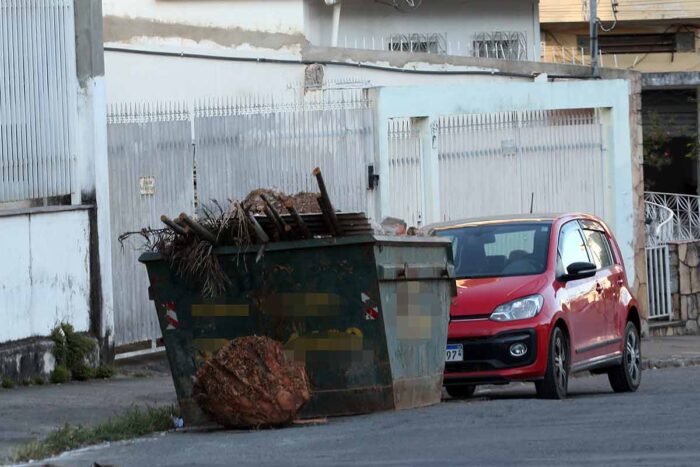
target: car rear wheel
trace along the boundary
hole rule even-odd
[[[566,398],[568,389],[569,363],[569,346],[566,336],[560,327],[556,327],[553,331],[550,339],[548,364],[544,379],[535,383],[538,397],[546,399],[562,399]]]
[[[446,390],[449,395],[453,398],[458,399],[466,399],[472,397],[475,392],[476,386],[474,385],[460,385],[456,386],[452,385],[450,386],[446,386]]]
[[[621,364],[615,367],[608,372],[609,379],[612,389],[616,392],[633,392],[637,390],[641,382],[641,350],[639,333],[636,327],[632,322],[628,322],[625,329],[625,343],[623,351],[623,360]]]

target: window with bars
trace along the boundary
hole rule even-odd
[[[679,32],[675,33],[647,34],[622,34],[600,35],[598,39],[601,53],[612,54],[653,53],[662,53],[693,52],[695,47],[695,40],[694,33],[690,32]],[[588,36],[577,36],[577,40],[578,46],[586,52],[590,49],[590,40]]]
[[[494,32],[486,32],[478,33],[474,36],[473,43],[473,56],[480,57],[510,60],[527,60],[527,37],[526,32],[500,31]]]
[[[408,34],[392,34],[387,41],[388,50],[392,51],[413,52],[444,54],[446,53],[446,37],[444,34],[432,33],[427,34],[423,33],[410,33]]]

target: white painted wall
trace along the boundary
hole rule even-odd
[[[105,56],[107,99],[108,103],[149,101],[174,101],[191,102],[205,97],[244,96],[254,94],[268,94],[280,98],[296,96],[302,92],[306,65],[300,64],[282,64],[187,58],[106,51]],[[483,82],[505,82],[529,80],[499,76],[418,74],[395,71],[385,71],[351,66],[329,65],[324,68],[328,84],[351,81],[366,86],[415,85],[426,84],[465,84]],[[416,63],[414,67],[429,70],[448,69],[454,71],[468,68],[436,66]]]
[[[457,41],[462,51],[471,43],[474,34],[480,32],[511,31],[521,31],[527,33],[528,43],[528,57],[533,60],[539,60],[539,25],[537,0],[473,0],[465,1],[443,0],[425,0],[417,10],[410,12],[401,12],[390,6],[370,0],[342,1],[338,47],[367,48],[381,49],[381,39],[395,33],[444,33],[451,44],[452,53],[457,54]],[[319,0],[305,0],[306,34],[313,45],[331,46],[332,9]]]
[[[89,225],[88,211],[83,209],[59,212],[27,214],[0,217],[0,243],[3,247],[0,265],[0,343],[36,336],[47,336],[58,323],[69,322],[79,331],[88,331],[90,323]]]
[[[262,1],[248,0],[102,0],[103,16],[113,16],[150,19],[168,23],[221,27],[237,28],[273,33],[277,32],[291,34],[303,32],[303,15],[302,0],[268,0]]]

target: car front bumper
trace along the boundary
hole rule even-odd
[[[535,380],[543,378],[546,368],[549,327],[545,325],[526,326],[520,327],[510,324],[504,327],[492,322],[486,324],[482,322],[481,326],[475,323],[450,323],[451,329],[448,344],[462,344],[464,360],[460,362],[447,362],[445,366],[444,385],[475,384],[500,384],[518,380]],[[511,346],[517,343],[527,345],[527,352],[519,358],[510,354]],[[452,332],[453,324],[457,324],[458,332]],[[470,327],[474,327],[474,332],[469,332]]]

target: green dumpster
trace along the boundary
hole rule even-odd
[[[270,243],[261,258],[256,248],[221,247],[215,252],[231,283],[225,295],[212,299],[203,297],[196,285],[186,283],[158,254],[144,253],[139,260],[147,266],[150,283],[149,294],[155,304],[178,397],[185,421],[196,425],[207,419],[191,398],[192,378],[202,361],[235,338],[250,335],[265,335],[282,342],[289,357],[305,363],[312,388],[312,399],[303,410],[302,417],[354,414],[431,405],[440,401],[450,302],[455,286],[450,239],[427,237],[387,237],[361,235],[355,236]]]

